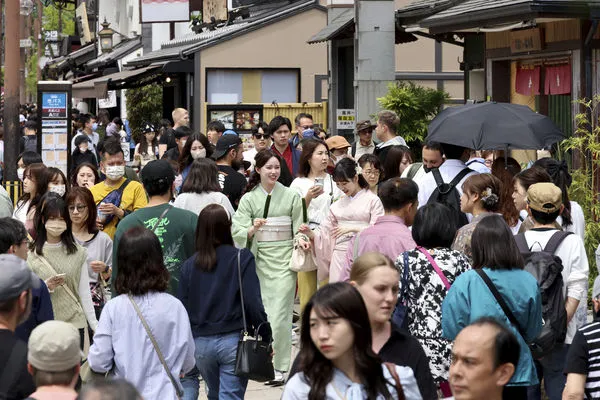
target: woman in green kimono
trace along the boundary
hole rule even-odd
[[[257,153],[255,160],[255,170],[250,178],[246,193],[241,199],[232,221],[232,232],[234,240],[238,245],[250,248],[256,259],[256,271],[259,279],[262,299],[273,333],[275,379],[267,384],[274,386],[283,385],[290,364],[291,352],[292,316],[297,275],[288,268],[292,253],[294,237],[302,223],[302,206],[301,199],[297,192],[284,186],[277,181],[281,171],[281,159],[270,150],[266,149]],[[310,246],[309,242],[300,239],[301,245],[306,248]]]

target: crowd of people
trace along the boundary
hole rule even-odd
[[[125,154],[119,122],[102,117],[102,134],[89,115],[80,115],[80,129],[73,139],[73,169],[68,173],[44,165],[36,151],[27,148],[17,159],[24,192],[13,211],[10,199],[0,210],[0,399],[88,399],[100,390],[116,399],[198,399],[202,380],[209,399],[243,399],[249,380],[236,372],[237,348],[244,335],[253,334],[272,346],[273,377],[264,384],[284,387],[283,399],[541,399],[541,384],[549,400],[600,398],[597,353],[600,349],[598,322],[587,323],[589,265],[584,244],[585,224],[581,207],[569,199],[570,174],[564,162],[542,157],[526,169],[505,153],[480,152],[445,143],[423,142],[420,163],[400,135],[402,121],[391,110],[378,113],[376,122],[359,121],[354,144],[341,136],[327,137],[309,114],[301,113],[293,121],[281,115],[253,127],[251,148],[246,149],[240,136],[215,120],[208,125],[206,135],[190,128],[187,110],[175,109],[172,127],[144,123],[131,163]],[[600,310],[600,280],[592,288],[594,317]]]

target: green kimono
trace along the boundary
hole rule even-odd
[[[248,239],[248,230],[253,224],[254,218],[263,218],[267,195],[264,189],[259,185],[241,198],[238,208],[232,220],[232,232],[234,240],[238,245],[250,248],[256,259],[256,271],[259,279],[263,304],[273,332],[274,360],[274,369],[281,371],[288,371],[290,365],[291,349],[292,316],[297,275],[289,269],[289,262],[291,258],[293,246],[293,240],[286,240],[267,242],[262,242],[252,239]],[[291,217],[293,234],[297,233],[302,221],[302,206],[301,199],[297,192],[277,182],[271,194],[268,212],[268,217],[279,217],[286,216]]]

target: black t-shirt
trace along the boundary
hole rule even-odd
[[[218,177],[219,183],[223,192],[229,199],[234,209],[237,209],[238,204],[241,197],[247,184],[245,176],[231,167],[226,165],[218,165],[219,175]]]
[[[565,365],[564,373],[567,374],[571,373],[585,375],[587,376],[585,388],[585,392],[588,399],[600,399],[600,376],[598,376],[600,369],[600,361],[597,356],[600,349],[600,321],[596,319],[594,322],[585,325],[577,331],[569,348]]]
[[[173,129],[167,129],[163,134],[160,139],[159,144],[166,144],[167,146],[167,150],[169,150],[175,147],[177,147],[177,144],[175,140],[174,131]]]
[[[12,373],[12,379],[7,383],[8,387],[0,387],[0,398],[4,398],[5,392],[7,400],[20,400],[26,398],[36,390],[33,380],[27,369],[27,347],[26,343],[17,338],[12,331],[4,329],[0,329],[0,384],[5,378],[3,374],[8,373]],[[13,349],[19,352],[20,356],[13,365],[8,365]]]
[[[405,331],[392,324],[392,329],[391,336],[379,352],[379,355],[384,362],[389,362],[397,365],[410,367],[413,371],[423,400],[438,399],[437,390],[429,368],[429,362],[425,353],[419,341]]]

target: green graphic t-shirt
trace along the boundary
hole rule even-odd
[[[119,242],[123,234],[132,228],[142,226],[151,230],[159,223],[154,232],[159,239],[163,252],[164,263],[170,274],[169,294],[176,295],[181,265],[195,253],[195,234],[198,217],[192,212],[174,207],[168,204],[162,204],[156,206],[141,208],[126,217],[118,224],[113,245],[113,272],[112,277],[113,293],[115,293],[114,284],[118,271],[117,258]],[[160,222],[159,218],[168,207],[171,207]]]

